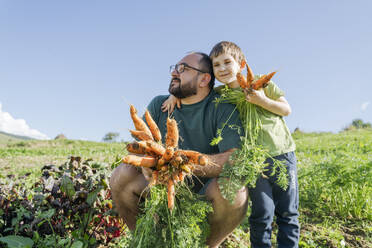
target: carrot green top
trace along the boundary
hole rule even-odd
[[[293,151],[296,149],[295,143],[287,126],[283,117],[273,113],[261,107],[256,105],[258,115],[262,123],[262,128],[258,136],[257,143],[267,149],[271,156],[276,156],[285,153]],[[284,92],[274,83],[270,81],[267,87],[264,88],[265,95],[270,99],[277,100],[279,97],[284,96]],[[220,87],[216,87],[215,90],[220,92],[221,88]],[[252,103],[247,102],[248,105]]]

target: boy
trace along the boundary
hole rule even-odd
[[[267,149],[273,158],[284,162],[286,166],[289,179],[289,184],[287,190],[283,190],[275,183],[276,179],[276,175],[270,177],[270,172],[273,166],[273,160],[268,158],[265,162],[269,164],[266,178],[260,177],[257,181],[256,188],[249,188],[249,194],[252,201],[252,211],[249,218],[251,242],[253,248],[258,247],[271,247],[271,226],[275,214],[278,227],[277,243],[279,248],[284,247],[298,247],[299,233],[298,210],[298,187],[295,151],[295,144],[285,123],[283,117],[288,115],[292,112],[290,106],[284,97],[284,92],[280,89],[271,81],[270,81],[267,87],[262,90],[253,90],[245,93],[247,102],[254,104],[262,108],[260,118],[263,125],[261,137],[258,141],[260,145]],[[244,55],[239,47],[235,43],[224,41],[215,45],[210,53],[213,65],[213,71],[216,79],[230,88],[238,88],[240,87],[236,77],[237,73],[244,69],[245,61]],[[162,106],[163,111],[169,109],[171,111],[174,106],[176,101],[171,99]],[[179,103],[176,104],[180,107]]]

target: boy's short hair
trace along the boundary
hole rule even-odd
[[[212,48],[212,49],[209,56],[210,56],[211,59],[220,55],[221,54],[228,54],[230,55],[239,63],[246,60],[246,59],[240,47],[235,44],[235,43],[227,41],[222,41],[218,43]]]

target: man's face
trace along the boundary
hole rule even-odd
[[[217,80],[224,84],[228,84],[236,80],[236,74],[240,71],[240,67],[236,60],[231,55],[227,54],[221,54],[212,59],[213,67],[214,74]]]
[[[180,99],[186,98],[193,95],[196,95],[198,90],[199,76],[199,72],[186,66],[185,65],[184,72],[178,73],[175,69],[171,73],[172,77],[170,85],[168,89],[169,93]],[[185,63],[188,65],[199,69],[199,63],[200,55],[196,54],[190,54],[183,58],[178,64]]]

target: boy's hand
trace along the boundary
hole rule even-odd
[[[252,89],[245,89],[244,91],[246,99],[248,102],[261,106],[264,104],[267,99],[267,98],[263,90],[255,90],[251,88]]]
[[[172,95],[170,95],[170,97],[162,104],[161,108],[162,112],[164,112],[168,111],[169,113],[169,114],[173,112],[175,106],[177,105],[177,108],[180,109],[181,107],[181,100]]]

